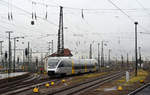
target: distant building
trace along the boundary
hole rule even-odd
[[[59,55],[61,54],[57,54],[57,52],[50,55],[48,56],[51,57],[64,56],[70,56],[68,57],[73,56],[71,52],[67,47],[65,50],[64,48],[64,54],[62,55],[63,54]]]

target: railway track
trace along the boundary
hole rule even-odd
[[[15,90],[9,91],[8,92],[1,94],[4,95],[12,95],[20,93],[34,88],[35,87],[43,86],[44,85],[49,82],[53,81],[54,82],[59,81],[57,79],[53,79],[53,80],[44,81],[40,81],[36,83],[28,84],[21,85],[20,87],[13,89]],[[31,95],[31,94],[30,93],[30,95]]]
[[[100,78],[94,78],[90,80],[74,85],[70,87],[66,86],[66,88],[64,88],[51,92],[47,92],[46,95],[48,94],[49,95],[53,95],[55,94],[58,95],[56,94],[61,95],[70,95],[78,93],[76,92],[80,93],[85,90],[83,89],[89,89],[89,86],[91,86],[90,88],[94,86],[96,84],[103,84],[109,81],[119,77],[123,75],[125,73],[116,72],[114,73],[113,73],[99,77]],[[3,95],[10,95],[17,94],[33,89],[35,87],[39,87],[45,85],[47,83],[52,81],[56,83],[57,82],[62,79],[64,78],[52,78],[48,80],[39,80],[35,82],[31,81],[33,82],[29,81],[31,83],[27,83],[27,80],[23,81],[25,82],[18,85],[15,87],[13,86],[9,88],[7,88],[7,92],[1,93]],[[14,87],[13,88],[13,89],[10,88]],[[41,94],[44,95],[44,94],[45,93]],[[30,93],[29,95],[31,95]],[[77,90],[74,90],[75,89]]]
[[[68,87],[56,90],[53,90],[45,94],[46,95],[78,95],[84,92],[97,87],[101,85],[103,85],[103,84],[115,79],[119,78],[125,74],[125,72],[123,72],[119,73],[121,72],[109,75],[102,77],[97,78],[92,80],[86,81],[72,86],[68,86]]]
[[[30,76],[30,73],[26,73],[26,74],[13,77],[8,78],[10,77],[6,78],[7,79],[0,79],[0,83],[1,85],[5,83],[9,83],[19,80],[23,79]],[[7,75],[9,76],[9,74]]]
[[[149,95],[149,93],[150,91],[148,92],[146,91],[146,94],[142,94],[142,93],[145,93],[143,90],[150,86],[150,83],[148,83],[139,88],[138,88],[127,95]],[[143,91],[143,92],[142,92]]]
[[[11,91],[24,87],[31,85],[32,85],[36,82],[38,82],[35,80],[38,80],[40,76],[38,76],[40,75],[36,76],[32,74],[30,74],[30,75],[26,77],[20,78],[17,80],[11,82],[7,82],[0,85],[0,94],[1,94]]]

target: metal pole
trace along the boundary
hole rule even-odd
[[[12,60],[12,48],[11,50],[12,46],[12,42],[10,40],[10,68],[11,66],[10,71],[12,71],[12,65],[13,67]]]
[[[9,60],[9,66],[8,73],[10,73],[11,69],[11,46],[10,37],[10,33],[12,33],[12,31],[6,31],[6,34],[7,32],[9,37],[8,38],[8,46],[9,58],[8,62]]]
[[[2,62],[2,58],[3,60],[2,56],[3,52],[2,54],[2,45],[3,41],[0,41],[0,45],[1,51],[1,64]],[[3,65],[3,67],[4,67],[4,66]]]
[[[53,55],[53,39],[52,41],[51,52]]]
[[[102,42],[101,49],[102,47],[101,54],[101,65],[103,68],[104,64],[103,61],[104,63],[103,56],[103,40]]]
[[[122,68],[124,64],[123,59],[123,55],[121,55],[121,68]]]
[[[29,55],[29,51],[30,45],[29,47],[30,43],[28,41],[28,72],[30,70],[29,67],[30,69],[30,64]]]
[[[109,66],[111,64],[110,59],[110,55],[111,49],[109,49],[108,56],[108,60]]]
[[[141,47],[139,47],[139,59],[140,69],[141,67]]]
[[[135,24],[135,60],[136,58],[135,63],[135,76],[137,76],[137,70],[138,66],[137,68],[138,63],[137,58],[137,26],[138,22],[133,23]]]
[[[23,71],[25,71],[24,59],[24,49],[23,52]]]
[[[13,67],[13,72],[15,72],[15,59],[16,47],[16,38],[14,38],[14,57],[13,64],[14,62]]]
[[[11,63],[10,65],[11,59],[11,57],[10,59],[11,55],[11,50],[10,43],[11,45],[10,38],[10,31],[9,33],[9,66],[8,73],[10,73],[11,67]]]
[[[48,42],[48,51],[50,56],[50,51],[51,47],[50,49],[50,43],[52,42]]]
[[[128,54],[127,52],[127,68],[125,69],[129,69],[128,66],[129,68],[129,63]]]
[[[89,55],[89,59],[92,59],[92,44],[90,44],[90,50]]]
[[[98,43],[98,59],[99,71],[100,69],[100,59],[99,56],[100,58],[99,47],[100,43]]]
[[[59,26],[58,35],[58,39],[57,52],[58,56],[64,56],[64,36],[63,32],[64,34],[63,27],[64,29],[63,24],[63,8],[64,7],[60,6],[60,10],[59,21]]]

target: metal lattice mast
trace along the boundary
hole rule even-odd
[[[63,8],[64,7],[60,6],[60,11],[59,24],[58,36],[58,40],[57,53],[59,55],[64,55],[64,41],[63,28]]]
[[[58,55],[63,55],[64,53],[64,41],[63,28],[63,8],[64,7],[60,6],[60,10],[59,23],[58,37],[58,41],[57,52]]]

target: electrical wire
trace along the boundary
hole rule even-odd
[[[106,11],[107,10],[113,10],[113,11],[117,10],[117,11],[121,9],[103,9],[97,8],[97,9],[83,8],[78,8],[65,6],[59,5],[58,4],[56,5],[47,4],[35,1],[33,1],[37,4],[42,5],[46,6],[46,5],[50,7],[60,7],[61,6],[65,9],[79,10],[90,11],[104,10]],[[142,10],[137,8],[133,8],[131,9],[122,9],[120,10],[125,10],[128,11],[126,10],[133,11]]]
[[[135,0],[141,7],[141,9],[142,7],[144,11],[150,16],[150,13],[147,12],[147,10],[142,4],[139,0]]]
[[[126,16],[130,19],[128,20],[132,20],[130,21],[134,22],[136,21],[132,18],[130,17],[132,16],[130,16],[120,8],[113,2],[110,0],[106,0],[108,1],[115,7],[119,10]],[[148,32],[149,31],[142,26],[140,24],[139,27],[141,27],[144,31]]]
[[[14,5],[11,5],[17,9],[20,9],[18,10],[22,11],[27,14],[31,15],[31,13],[25,10],[18,7]],[[10,23],[10,25],[17,26],[13,23]],[[29,30],[28,28],[24,27],[22,27],[26,30],[27,28]],[[56,26],[58,25],[54,24],[52,24]],[[46,20],[47,22],[52,23],[50,22]],[[8,5],[3,5],[6,6]],[[1,2],[0,4],[2,4]],[[18,28],[20,28],[19,26]],[[31,36],[30,34],[29,36]],[[6,1],[6,3],[7,3],[7,2]],[[37,15],[37,17],[38,17],[38,16]],[[41,18],[41,17],[40,16],[40,18]],[[43,19],[43,18],[42,17],[42,19]],[[45,20],[44,19],[44,21],[45,21]],[[9,24],[9,23],[8,22],[8,24]],[[34,30],[32,30],[32,31],[33,31]],[[31,31],[31,30],[30,30],[30,31]]]
[[[13,7],[27,14],[31,15],[33,14],[15,5],[11,4],[12,6]],[[45,20],[45,19],[39,16],[36,17],[39,18],[43,20],[48,22],[48,23],[57,27],[59,26],[53,22],[49,20]],[[0,1],[4,1],[3,2],[8,4],[9,3],[3,0]]]

